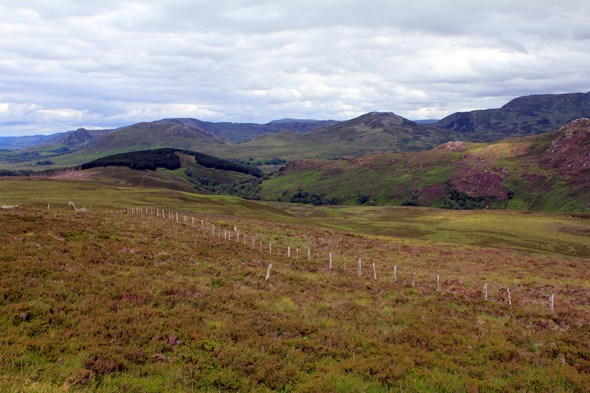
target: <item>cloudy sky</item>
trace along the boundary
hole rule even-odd
[[[411,119],[441,118],[453,112],[498,107],[515,97],[532,94],[590,91],[590,0],[383,0],[379,1],[287,0],[136,0],[0,0],[0,136],[52,133],[80,128],[110,128],[169,117],[191,117],[203,120],[264,123],[281,117],[346,120],[371,111],[390,111]]]

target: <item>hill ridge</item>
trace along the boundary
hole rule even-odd
[[[339,198],[343,203],[356,204],[361,195],[367,195],[363,203],[370,201],[380,205],[398,205],[402,204],[454,208],[481,208],[485,207],[550,211],[582,211],[590,208],[590,118],[580,118],[550,133],[519,138],[511,138],[488,144],[458,141],[450,141],[428,151],[397,153],[382,153],[333,161],[314,159],[296,160],[286,167],[280,175],[263,184],[262,196],[288,201],[291,193],[302,187],[307,191]]]

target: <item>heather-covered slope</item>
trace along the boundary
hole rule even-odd
[[[580,211],[590,207],[590,119],[579,119],[551,133],[531,137],[509,139],[490,144],[479,144],[459,142],[449,142],[429,151],[415,153],[393,154],[384,153],[335,161],[315,160],[299,160],[286,167],[281,175],[263,184],[263,197],[288,199],[300,187],[309,192],[323,193],[334,196],[347,203],[400,204],[435,206],[453,208],[483,208],[487,207],[555,211]]]
[[[460,221],[465,227],[445,232],[468,238],[473,227],[499,237],[497,223],[522,218],[524,231],[509,230],[512,243],[528,237],[535,246],[540,243],[530,228],[539,226],[542,238],[554,243],[563,238],[557,228],[588,230],[588,223],[560,214],[524,214],[516,212],[456,212],[427,209],[344,207],[328,208],[303,207],[315,221],[284,212],[280,204],[264,204],[223,197],[203,197],[182,193],[126,188],[82,182],[23,179],[1,181],[0,200],[20,207],[0,213],[0,391],[163,392],[214,391],[299,392],[478,391],[585,392],[590,383],[588,258],[543,252],[520,252],[509,243],[495,247],[469,246],[457,238],[453,244],[409,239],[367,231],[365,219],[384,228],[395,220],[400,228],[416,222],[435,233],[443,222]],[[347,214],[351,230],[330,229],[332,214]],[[91,211],[77,212],[66,203],[72,200]],[[587,236],[569,236],[581,246],[588,243]],[[311,260],[298,256],[310,248]],[[136,214],[117,213],[132,206]],[[554,312],[549,308],[549,296],[554,295]],[[362,260],[362,272],[359,276],[356,260]],[[371,234],[355,233],[355,228]]]

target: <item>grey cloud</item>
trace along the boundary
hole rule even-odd
[[[412,1],[266,1],[260,0],[210,1],[152,0],[87,2],[80,0],[41,1],[23,0],[17,3],[0,0],[0,17],[7,21],[0,26],[0,134],[51,132],[86,126],[109,127],[173,116],[191,116],[205,119],[264,122],[280,117],[327,118],[344,119],[373,110],[387,110],[409,117],[441,117],[454,111],[499,106],[515,96],[538,93],[556,93],[590,90],[590,72],[587,66],[590,59],[590,5],[587,1],[515,0],[474,1],[470,0]]]

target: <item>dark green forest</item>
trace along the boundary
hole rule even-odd
[[[245,166],[201,153],[188,150],[169,148],[164,148],[160,149],[139,151],[117,154],[97,159],[82,165],[82,170],[96,167],[115,166],[125,166],[135,170],[155,170],[159,168],[174,170],[181,167],[181,163],[179,157],[174,153],[181,152],[187,155],[195,157],[196,164],[209,168],[231,171],[248,174],[257,177],[262,177],[262,172],[255,168]]]

